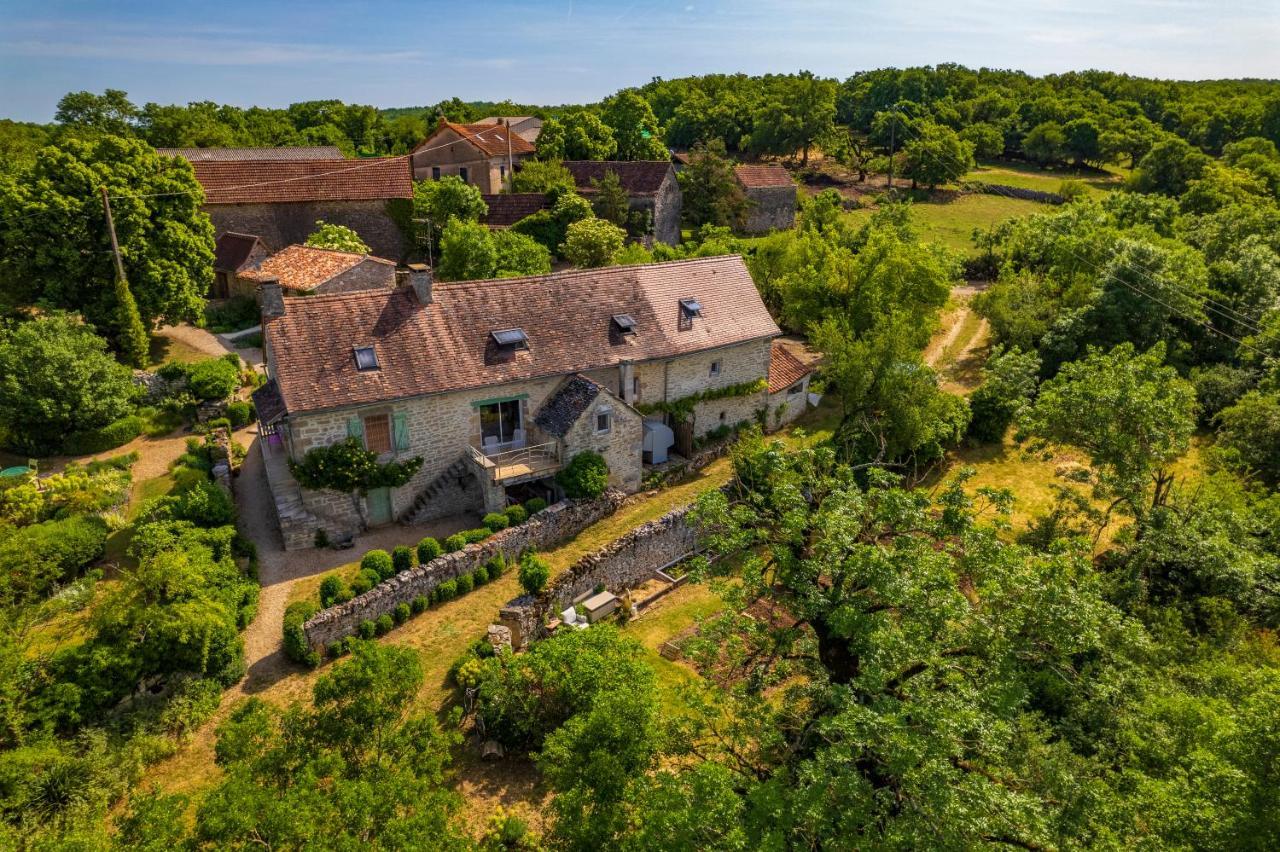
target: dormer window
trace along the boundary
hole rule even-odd
[[[354,354],[357,370],[362,372],[369,371],[374,371],[379,369],[379,365],[376,353],[374,347],[370,346],[364,347],[354,347]]]
[[[630,314],[617,314],[612,316],[611,321],[616,330],[623,335],[632,335],[636,333],[636,321]]]
[[[528,349],[528,338],[522,328],[511,328],[492,332],[491,335],[494,342],[500,348],[511,351]]]
[[[678,327],[681,330],[687,330],[691,328],[693,319],[701,316],[702,307],[696,298],[686,298],[680,300],[679,304],[680,308]]]

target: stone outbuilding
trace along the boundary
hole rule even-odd
[[[676,245],[680,243],[681,229],[682,195],[673,165],[669,160],[655,161],[567,161],[562,163],[573,177],[578,192],[589,199],[596,192],[600,181],[610,172],[617,174],[621,186],[628,196],[631,210],[647,212],[651,217],[650,241]]]
[[[412,175],[415,180],[437,180],[450,174],[459,177],[466,183],[477,186],[483,194],[497,194],[503,190],[513,169],[522,161],[534,154],[535,148],[528,140],[498,124],[460,124],[442,120],[433,132],[415,148],[411,155]]]
[[[474,124],[483,125],[500,125],[509,127],[512,133],[517,135],[532,144],[536,144],[537,140],[540,135],[543,124],[543,119],[531,116],[491,116],[479,120]]]
[[[233,284],[238,291],[238,277],[242,272],[256,268],[270,255],[270,250],[260,238],[254,235],[226,232],[217,237],[214,260],[215,281],[211,295],[215,298],[228,298],[234,295]]]
[[[794,421],[807,409],[809,383],[813,370],[798,358],[780,341],[774,340],[772,344],[768,380],[768,428],[775,429]]]
[[[511,193],[509,194],[487,194],[482,196],[488,208],[488,212],[482,221],[492,230],[500,230],[509,227],[524,218],[550,206],[548,196],[542,193]]]
[[[204,211],[210,216],[217,236],[230,232],[257,236],[269,250],[277,251],[289,245],[304,243],[319,220],[352,228],[376,255],[398,259],[405,255],[406,240],[396,219],[408,217],[412,196],[412,176],[405,156],[354,160],[216,160],[192,162],[195,174],[205,193]],[[395,216],[398,205],[403,216]]]
[[[254,296],[263,281],[277,281],[286,296],[301,296],[378,289],[391,290],[396,286],[396,264],[380,257],[302,245],[292,245],[264,259],[255,266],[240,271],[232,281],[230,292],[231,296]]]
[[[751,206],[744,229],[747,233],[763,233],[774,230],[788,229],[794,226],[797,200],[797,189],[788,171],[781,166],[772,164],[740,164],[735,167],[735,175]]]

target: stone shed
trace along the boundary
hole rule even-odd
[[[631,210],[648,212],[652,215],[651,240],[676,246],[680,241],[681,229],[682,196],[673,165],[669,160],[655,161],[566,161],[562,163],[573,177],[578,192],[589,199],[597,190],[599,182],[610,172],[617,174],[621,186],[628,196]]]
[[[369,289],[394,289],[396,285],[396,266],[394,262],[379,257],[302,245],[292,245],[264,259],[254,267],[242,270],[234,278],[230,290],[231,296],[254,296],[262,281],[277,280],[285,294],[297,296],[345,292]]]
[[[749,233],[764,233],[774,230],[787,229],[794,226],[797,198],[795,185],[788,171],[779,165],[769,164],[740,164],[735,167],[735,175],[751,205],[745,229]]]

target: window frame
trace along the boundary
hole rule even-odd
[[[721,359],[715,359],[710,363],[709,370],[709,377],[717,377],[723,374],[723,363]]]
[[[431,166],[431,180],[441,180],[442,174],[441,167],[437,166]]]
[[[364,439],[365,449],[380,456],[394,451],[395,447],[394,437],[391,430],[391,417],[388,413],[362,415],[361,422]],[[376,448],[370,438],[375,435],[385,440],[385,447]]]
[[[378,359],[376,348],[371,345],[367,346],[359,346],[353,347],[353,356],[355,360],[356,368],[358,372],[372,372],[380,370],[380,363]],[[362,362],[362,353],[367,353],[371,359],[371,362]]]
[[[464,166],[458,168],[458,177],[465,183],[469,183],[469,168]]]
[[[595,420],[595,434],[600,435],[609,433],[612,429],[612,409],[605,407],[600,407],[594,412]],[[600,426],[603,419],[604,427]]]

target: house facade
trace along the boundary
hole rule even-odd
[[[573,177],[578,192],[588,199],[594,194],[600,181],[610,172],[617,174],[622,188],[627,194],[631,210],[644,212],[651,216],[651,240],[672,245],[679,245],[681,233],[680,226],[682,203],[682,194],[671,161],[566,161],[562,163]]]
[[[216,160],[192,162],[195,175],[205,191],[204,211],[210,216],[217,236],[230,232],[257,236],[271,252],[296,243],[304,243],[319,220],[352,228],[376,255],[398,259],[406,255],[406,239],[393,214],[396,204],[408,209],[412,198],[412,177],[406,157],[353,160]]]
[[[797,201],[796,186],[788,171],[781,166],[772,164],[740,164],[735,167],[735,176],[751,206],[743,229],[748,233],[764,233],[774,230],[788,229],[794,226]]]
[[[410,153],[414,180],[436,180],[449,175],[460,177],[466,183],[477,186],[483,194],[499,194],[507,184],[512,169],[535,152],[534,144],[500,124],[459,124],[442,120],[434,131]]]
[[[385,461],[422,457],[423,468],[402,488],[374,490],[366,497],[302,490],[301,499],[309,515],[340,533],[396,520],[413,523],[462,512],[492,511],[531,496],[557,497],[554,475],[580,451],[598,451],[608,462],[610,484],[627,492],[640,489],[649,444],[675,432],[678,452],[706,433],[769,415],[772,341],[780,332],[763,305],[741,257],[729,256],[650,265],[571,271],[521,279],[441,284],[432,282],[425,267],[416,267],[409,287],[298,299],[264,298],[264,355],[270,381],[255,394],[268,452],[297,460],[311,449],[354,437]]]
[[[509,127],[512,133],[516,134],[535,146],[543,125],[543,119],[531,116],[489,116],[474,123],[481,125],[503,125]]]

